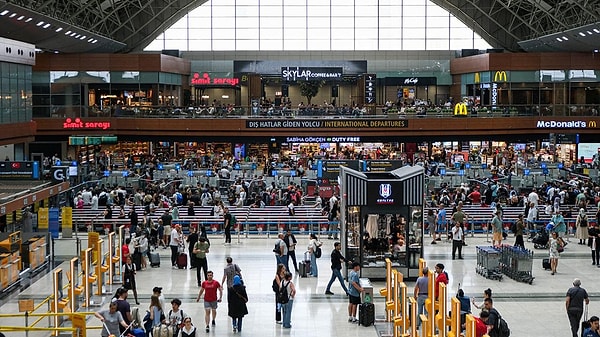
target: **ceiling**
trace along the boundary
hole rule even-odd
[[[84,53],[95,52],[118,53],[139,52],[164,31],[190,11],[206,2],[206,0],[14,0],[0,0],[0,36],[35,44],[38,49],[67,53]],[[434,3],[446,9],[472,29],[495,48],[502,48],[509,51],[594,51],[600,47],[600,0],[430,0]]]

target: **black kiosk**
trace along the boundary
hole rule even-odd
[[[412,280],[417,278],[419,269],[418,261],[423,255],[423,217],[424,169],[420,166],[407,166],[388,172],[371,173],[357,171],[341,165],[339,179],[341,196],[340,219],[342,248],[346,258],[361,263],[361,276],[373,279],[386,279],[385,259],[390,258],[393,268],[402,273],[405,279]]]

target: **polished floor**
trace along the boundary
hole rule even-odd
[[[570,330],[564,306],[565,294],[575,276],[579,278],[591,297],[589,309],[590,316],[600,314],[599,290],[597,285],[600,269],[592,265],[588,246],[580,245],[573,238],[562,254],[556,276],[542,269],[542,258],[547,256],[546,250],[535,250],[533,270],[534,281],[532,285],[517,282],[505,276],[501,281],[489,280],[476,273],[476,245],[490,245],[484,235],[467,238],[468,246],[464,248],[465,260],[451,260],[451,244],[443,241],[436,245],[426,244],[425,257],[431,267],[437,262],[445,264],[450,277],[450,295],[454,295],[459,283],[468,296],[474,296],[480,303],[483,290],[489,287],[493,290],[496,307],[509,324],[513,336],[570,336]],[[323,258],[318,260],[319,278],[293,278],[298,291],[292,313],[292,329],[284,329],[274,320],[274,298],[271,287],[276,265],[272,250],[275,238],[265,236],[234,239],[232,246],[223,246],[221,237],[215,236],[211,238],[212,247],[208,257],[210,270],[214,270],[217,280],[221,280],[226,257],[230,256],[241,267],[249,298],[249,314],[244,319],[242,335],[267,337],[272,336],[376,336],[388,334],[387,324],[378,324],[374,327],[361,327],[347,322],[347,297],[343,295],[339,283],[335,283],[331,290],[336,294],[328,297],[324,293],[330,274],[328,252],[333,248],[333,240],[324,239]],[[152,287],[161,286],[167,302],[176,297],[183,301],[182,309],[191,316],[196,326],[203,328],[204,314],[202,304],[195,302],[198,290],[194,269],[171,269],[168,250],[159,249],[162,263],[160,268],[150,268],[137,274],[140,308],[147,309]],[[49,294],[51,287],[51,275],[47,274],[25,289],[3,300],[1,313],[18,313],[17,299],[22,298],[33,298],[38,303]],[[227,313],[227,303],[220,303],[216,325],[207,335],[233,335]],[[66,260],[77,253],[76,239],[62,239],[55,242],[57,260]],[[24,324],[23,319],[4,319],[0,320],[0,332],[3,326]],[[383,298],[375,294],[376,316],[382,316]],[[307,236],[298,236],[300,248],[309,242]],[[100,322],[91,316],[87,326],[99,326]],[[24,332],[7,332],[6,336],[25,336]],[[375,292],[384,285],[380,282],[374,282]],[[100,331],[88,331],[88,336],[98,336]],[[30,336],[46,336],[40,333],[30,333]],[[86,240],[82,240],[82,246],[87,246]],[[531,243],[525,243],[529,248],[533,248]],[[130,293],[130,303],[135,302]],[[62,264],[63,269],[68,269],[67,265]],[[107,296],[103,301],[106,308]],[[201,335],[207,334],[201,328]],[[412,292],[413,283],[409,283]]]

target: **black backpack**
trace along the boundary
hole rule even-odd
[[[289,302],[289,296],[287,290],[287,286],[288,286],[290,282],[289,280],[286,285],[284,282],[286,282],[282,280],[281,282],[282,286],[278,289],[277,296],[277,302],[281,304],[285,304]]]
[[[315,256],[315,258],[320,258],[322,255],[322,251],[321,247],[317,246],[314,252]]]

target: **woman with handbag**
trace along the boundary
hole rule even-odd
[[[248,298],[246,290],[239,275],[235,275],[233,279],[233,286],[228,293],[228,314],[232,319],[232,325],[234,333],[242,331],[242,319],[248,312],[247,306]]]
[[[549,250],[549,254],[551,269],[551,275],[555,275],[557,273],[556,268],[557,270],[558,260],[560,256],[560,252],[564,251],[564,243],[558,235],[558,233],[553,231],[550,239],[549,246],[550,246]]]

